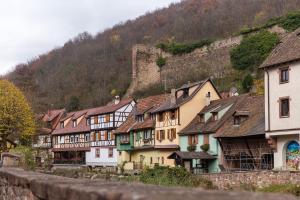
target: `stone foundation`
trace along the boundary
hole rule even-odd
[[[241,185],[251,185],[260,188],[268,186],[272,184],[285,184],[289,183],[300,184],[300,172],[280,171],[260,171],[256,172],[244,172],[224,173],[220,173],[200,175],[200,176],[205,178],[211,180],[215,186],[222,190],[232,189],[241,187]]]
[[[288,195],[260,194],[261,193],[234,192],[206,191],[200,188],[196,189],[176,188],[169,188],[139,184],[132,184],[121,182],[116,182],[101,180],[96,181],[87,179],[74,179],[56,176],[10,168],[2,168],[0,171],[0,200],[128,200],[132,199],[139,200],[179,200],[183,199],[190,200],[212,200],[216,199],[221,200],[275,200],[295,200],[298,198]]]

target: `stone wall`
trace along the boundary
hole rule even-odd
[[[198,80],[212,76],[216,78],[220,78],[227,77],[232,74],[234,70],[232,69],[230,61],[230,50],[241,43],[243,36],[236,36],[229,38],[215,41],[210,45],[197,49],[190,53],[181,55],[172,55],[152,46],[150,46],[139,44],[134,46],[132,52],[132,81],[126,95],[127,97],[135,91],[142,90],[152,85],[166,80],[167,89],[175,87],[175,84],[181,83],[189,81]],[[282,37],[285,35],[286,31],[278,26],[270,27],[269,32],[276,32]],[[161,55],[166,58],[166,65],[162,67],[161,72],[155,61]],[[254,32],[250,34],[256,33]]]
[[[289,183],[300,184],[300,172],[280,171],[259,171],[255,172],[245,172],[223,173],[217,173],[201,175],[201,177],[207,178],[208,179],[212,181],[214,185],[216,185],[219,189],[224,190],[232,189],[236,188],[240,188],[241,185],[251,185],[260,188],[271,185],[272,184],[285,184]]]
[[[241,198],[244,200],[295,200],[298,198],[288,195],[284,195],[264,194],[241,192],[242,193],[234,192],[206,191],[202,189],[168,188],[139,184],[132,184],[120,182],[116,182],[101,180],[98,181],[86,179],[74,179],[49,175],[16,169],[10,168],[2,168],[0,171],[0,200],[128,200],[132,199],[139,200],[181,200],[183,197],[187,200],[212,200],[216,199],[221,200],[240,200]]]

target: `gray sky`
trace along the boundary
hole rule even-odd
[[[85,31],[95,34],[120,22],[135,18],[145,13],[168,5],[173,2],[178,2],[181,0],[1,0],[0,13],[0,74],[3,74],[13,69],[16,64],[23,63],[56,47],[62,46],[66,41]]]

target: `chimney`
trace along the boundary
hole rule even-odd
[[[206,95],[206,106],[209,106],[211,102],[211,94],[209,91]]]
[[[171,89],[171,104],[176,104],[176,90],[175,89]]]
[[[115,96],[114,103],[115,105],[119,104],[120,100],[120,96]]]

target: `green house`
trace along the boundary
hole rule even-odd
[[[221,153],[221,149],[220,145],[218,141],[214,136],[214,135],[222,125],[229,117],[232,113],[230,112],[240,97],[232,97],[229,98],[211,101],[208,100],[207,106],[203,108],[201,112],[179,133],[180,151],[177,151],[170,155],[169,158],[175,159],[176,164],[185,167],[189,171],[196,173],[211,173],[220,171],[219,165],[219,161]]]

